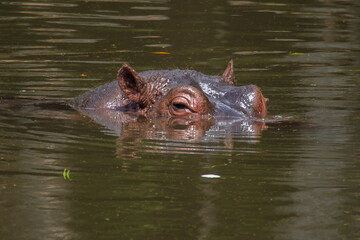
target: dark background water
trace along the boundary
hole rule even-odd
[[[0,239],[360,239],[360,106],[359,102],[360,64],[360,3],[356,0],[256,1],[197,1],[179,0],[129,1],[125,0],[39,1],[1,1],[0,9]],[[94,87],[115,79],[117,69],[126,61],[137,70],[187,68],[210,74],[221,74],[230,58],[234,60],[237,85],[257,84],[268,99],[268,109],[271,114],[299,119],[307,124],[300,126],[274,126],[262,131],[245,124],[215,125],[193,124],[180,128],[142,119],[109,128],[77,112],[61,107],[41,107],[45,102],[70,99]],[[203,174],[217,174],[220,178],[205,178]]]

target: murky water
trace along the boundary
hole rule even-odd
[[[360,239],[360,94],[360,6],[358,0],[256,1],[203,1],[165,0],[129,1],[125,0],[49,1],[1,1],[0,9],[0,239],[324,239]],[[268,99],[268,109],[271,114],[299,120],[301,124],[275,125],[266,126],[239,121],[166,122],[159,119],[149,120],[121,114],[119,124],[88,117],[57,103],[72,98],[99,85],[115,79],[117,69],[126,61],[138,71],[153,69],[191,68],[208,74],[221,74],[230,58],[234,60],[237,85],[257,84]]]

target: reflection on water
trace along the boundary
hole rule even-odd
[[[117,155],[118,158],[123,158],[127,156],[134,158],[138,152],[157,153],[162,153],[169,154],[173,153],[184,154],[194,154],[219,155],[231,156],[234,146],[234,141],[252,144],[259,142],[261,130],[266,129],[266,123],[241,119],[224,118],[224,119],[205,118],[199,119],[175,118],[154,118],[148,119],[142,116],[136,114],[104,109],[92,110],[88,110],[84,109],[80,112],[106,128],[102,131],[106,134],[118,136],[116,145],[118,146]],[[248,149],[243,149],[239,152],[252,152],[251,147]],[[215,146],[221,144],[221,146]]]
[[[269,239],[359,239],[359,182],[359,95],[360,5],[356,0],[328,1],[316,0],[283,2],[233,1],[92,0],[84,1],[7,1],[0,2],[0,239]],[[269,113],[299,120],[298,124],[257,123],[231,119],[204,119],[196,121],[180,119],[146,119],[132,114],[91,112],[78,113],[62,104],[67,100],[115,78],[113,74],[122,63],[129,62],[140,71],[154,69],[188,68],[211,74],[221,74],[223,66],[230,58],[235,60],[236,85],[257,84],[268,99]],[[64,169],[70,170],[69,177],[63,176]],[[204,175],[216,175],[220,178],[205,178]]]

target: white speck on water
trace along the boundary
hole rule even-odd
[[[201,177],[206,178],[220,178],[221,176],[220,175],[212,174],[203,174],[205,175],[201,175]]]

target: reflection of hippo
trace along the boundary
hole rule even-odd
[[[159,139],[167,139],[193,141],[197,141],[203,138],[209,130],[209,136],[219,135],[212,133],[216,132],[234,132],[248,136],[256,136],[263,130],[267,128],[264,121],[256,121],[233,118],[186,118],[174,117],[176,118],[158,117],[150,120],[140,115],[120,111],[116,111],[109,109],[82,109],[79,111],[107,129],[102,130],[107,134],[127,138],[134,134],[136,138]]]
[[[233,61],[230,61],[222,76],[209,76],[193,70],[167,70],[147,71],[138,73],[128,65],[124,65],[118,72],[118,80],[106,84],[87,92],[71,101],[71,106],[78,110],[107,109],[136,112],[148,116],[185,117],[216,116],[225,117],[230,116],[240,118],[264,118],[266,115],[266,100],[263,96],[258,87],[253,85],[236,87],[234,84]]]

